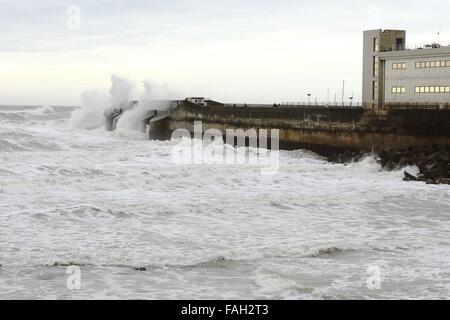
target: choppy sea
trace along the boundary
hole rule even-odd
[[[145,134],[128,130],[106,132],[103,127],[86,129],[74,126],[71,117],[74,107],[0,107],[0,299],[104,299],[383,299],[450,298],[450,186],[402,181],[403,170],[383,171],[373,156],[369,155],[359,162],[348,164],[332,164],[309,151],[280,151],[278,173],[264,176],[257,165],[226,165],[214,163],[188,164],[174,163],[171,155],[176,141],[149,141]]]

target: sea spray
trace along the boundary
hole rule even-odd
[[[108,92],[101,90],[97,90],[93,89],[83,92],[81,98],[82,101],[81,108],[73,111],[70,121],[71,126],[76,128],[93,129],[102,126],[105,120],[104,113],[107,108],[122,108],[126,105],[129,105],[136,96],[136,84],[132,81],[113,74],[111,77],[111,86]]]
[[[156,110],[160,111],[167,110],[171,104],[170,99],[176,95],[164,85],[161,85],[151,80],[144,80],[139,87],[138,82],[136,82],[114,74],[111,77],[111,86],[108,92],[100,90],[87,90],[82,95],[82,104],[80,109],[75,110],[72,114],[70,121],[72,127],[88,129],[92,129],[102,126],[105,120],[104,115],[106,109],[114,109],[121,110],[122,113],[117,124],[117,129],[122,129],[130,131],[141,131],[145,130],[144,120],[152,115],[152,111]]]
[[[171,91],[166,85],[162,85],[150,79],[145,79],[147,80],[143,81],[144,91],[141,97],[140,101],[144,104],[153,104],[150,106],[156,110],[166,110],[168,107],[167,101],[174,100],[177,95],[176,93]]]
[[[148,79],[143,82],[144,91],[140,96],[139,100],[136,105],[126,111],[119,119],[117,126],[118,129],[136,130],[143,131],[145,130],[145,124],[143,121],[153,115],[154,115],[154,111],[166,111],[171,105],[171,100],[175,95],[165,85],[161,85],[151,80]]]
[[[89,129],[93,129],[103,125],[104,121],[104,111],[110,104],[110,98],[107,93],[100,90],[88,90],[83,93],[81,98],[82,100],[81,108],[77,109],[73,111],[70,119],[70,123],[72,127],[78,128]]]
[[[131,101],[136,100],[139,95],[139,90],[136,82],[114,74],[111,77],[111,86],[109,92],[111,96],[111,106],[115,108],[123,108],[129,105]]]

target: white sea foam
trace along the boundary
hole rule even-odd
[[[170,101],[176,95],[167,88],[167,87],[150,80],[145,80],[143,83],[143,92],[141,92],[136,105],[125,112],[119,119],[116,127],[120,129],[132,130],[145,131],[145,124],[141,121],[147,118],[151,114],[150,112],[155,110],[160,111],[166,111],[171,105]],[[130,91],[135,93],[137,90],[134,85],[127,85],[129,86],[121,85]],[[128,100],[131,94],[125,94]],[[127,91],[122,89],[120,92]]]
[[[106,94],[99,90],[91,90],[85,91],[82,95],[82,101],[81,108],[74,110],[72,113],[70,121],[71,126],[75,128],[92,129],[100,127],[104,124],[104,110],[110,106],[110,99]]]
[[[45,106],[35,109],[28,110],[24,111],[26,113],[32,115],[38,116],[42,116],[55,112],[54,108],[53,108],[49,106]]]
[[[75,128],[91,129],[99,127],[103,125],[105,120],[104,115],[105,110],[109,108],[122,109],[123,113],[118,120],[117,127],[123,129],[130,131],[145,131],[145,124],[142,122],[149,116],[149,111],[156,110],[160,111],[168,109],[171,105],[170,100],[176,96],[167,86],[162,85],[150,80],[143,81],[140,86],[137,82],[117,75],[111,75],[111,86],[108,92],[100,90],[87,90],[82,95],[81,108],[74,110],[71,116],[71,126]]]
[[[54,108],[53,112],[14,120],[0,118],[0,140],[22,148],[0,149],[0,298],[330,298],[430,298],[449,297],[449,263],[450,189],[446,186],[402,181],[403,170],[384,172],[373,156],[348,165],[328,163],[318,156],[302,150],[280,152],[280,170],[275,176],[263,176],[256,165],[221,165],[217,164],[177,165],[170,160],[175,141],[148,141],[145,134],[124,128],[108,133],[100,127],[86,131],[69,127],[74,120],[66,110]],[[68,293],[66,286],[66,265],[78,264],[82,272],[82,290]],[[382,274],[381,290],[369,290],[366,285],[368,265],[378,265]],[[232,147],[215,145],[215,149]]]

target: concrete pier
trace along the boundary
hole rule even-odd
[[[269,107],[202,106],[187,101],[181,101],[159,125],[165,133],[158,136],[166,139],[170,137],[170,133],[177,129],[186,129],[193,134],[193,127],[194,121],[202,121],[203,130],[213,128],[221,130],[224,134],[226,129],[254,129],[258,131],[262,129],[279,129],[280,139],[280,149],[290,150],[304,148],[325,156],[329,156],[346,151],[404,149],[414,146],[421,146],[434,145],[446,146],[450,145],[450,108],[444,108],[437,106],[392,107],[384,109],[374,109],[306,106],[300,107],[289,107],[285,106]]]

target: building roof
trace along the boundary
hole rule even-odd
[[[379,57],[382,59],[386,59],[407,58],[418,58],[422,57],[425,58],[435,56],[450,55],[450,46],[445,47],[424,49],[403,50],[395,51],[380,52]]]

